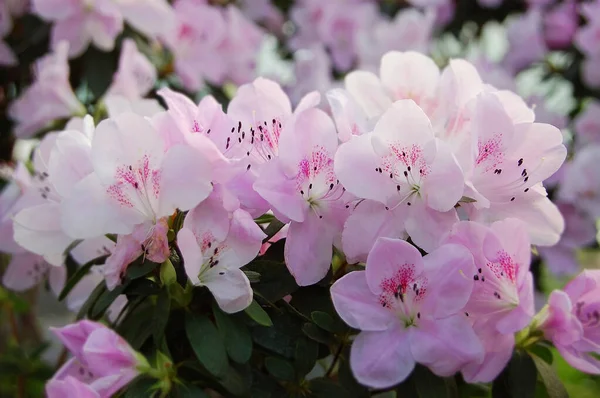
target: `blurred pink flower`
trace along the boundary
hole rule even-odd
[[[43,19],[53,23],[51,38],[52,47],[56,50],[61,41],[67,41],[69,45],[69,58],[74,58],[82,54],[91,42],[102,51],[111,51],[114,47],[116,37],[123,29],[123,18],[116,4],[111,0],[32,0],[33,6],[33,11]]]
[[[563,49],[567,47],[571,44],[579,26],[579,17],[577,11],[577,3],[573,0],[568,0],[558,4],[554,7],[546,12],[544,16],[544,34],[546,43],[550,49]]]
[[[520,15],[507,25],[507,33],[509,44],[509,48],[502,64],[514,75],[521,70],[527,67],[533,63],[542,60],[546,54],[548,50],[545,43],[544,37],[542,11],[536,8],[531,8],[525,13]]]
[[[56,48],[54,52],[46,55],[36,62],[36,79],[33,84],[24,91],[9,107],[9,116],[17,123],[14,129],[15,135],[20,138],[28,138],[57,119],[67,118],[77,115],[83,115],[87,112],[75,95],[69,83],[69,67],[67,57],[69,43],[61,42]]]
[[[600,374],[600,361],[597,357],[600,352],[600,336],[599,332],[600,318],[600,270],[586,270],[567,284],[563,291],[559,290],[553,291],[550,296],[548,306],[541,311],[538,326],[544,333],[545,337],[551,341],[566,361],[575,368],[586,373]]]
[[[593,143],[600,143],[600,101],[596,100],[591,100],[582,112],[578,114],[574,121],[574,130],[576,134],[576,138],[577,142],[583,145]]]
[[[139,52],[135,43],[132,39],[125,39],[122,45],[118,68],[113,78],[113,81],[105,96],[118,95],[123,96],[131,100],[135,100],[143,97],[152,89],[156,81],[157,73],[154,66],[143,54]]]

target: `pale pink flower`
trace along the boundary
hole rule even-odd
[[[334,173],[334,158],[338,145],[334,122],[321,110],[314,108],[299,112],[292,121],[286,125],[279,139],[279,156],[263,166],[253,187],[271,205],[273,212],[279,220],[286,222],[291,221],[287,236],[284,254],[286,264],[299,285],[304,286],[316,283],[326,275],[330,267],[333,252],[332,247],[343,226],[348,211],[346,207],[345,191]]]
[[[99,398],[102,396],[89,385],[72,376],[66,376],[63,380],[53,379],[49,381],[46,387],[46,393],[48,398],[68,398],[72,397],[83,398]]]
[[[470,155],[465,153],[463,159],[471,159],[471,164],[462,163],[467,182],[466,196],[473,198],[477,202],[465,205],[470,219],[487,223],[511,217],[520,219],[527,222],[533,244],[551,245],[557,242],[564,227],[564,222],[558,211],[548,198],[541,182],[555,173],[561,166],[566,156],[566,152],[561,131],[551,125],[540,123],[531,123],[532,120],[515,120],[515,115],[508,112],[507,103],[492,93],[480,94],[473,105],[470,126],[473,137]]]
[[[83,125],[77,120],[71,121],[63,132],[47,134],[34,153],[34,176],[32,186],[18,203],[20,210],[14,217],[14,238],[17,243],[29,251],[44,256],[47,260],[55,265],[61,265],[66,248],[74,241],[75,237],[69,236],[61,224],[61,204],[65,199],[70,197],[74,186],[93,171],[90,157],[91,141],[94,131],[93,121],[90,115],[85,117]]]
[[[357,41],[359,62],[361,69],[368,70],[375,69],[378,67],[381,57],[386,53],[393,50],[402,51],[412,50],[426,53],[429,49],[432,37],[435,19],[435,12],[429,7],[425,12],[414,8],[407,8],[398,12],[395,16],[393,20],[379,19],[372,28],[360,31]]]
[[[59,369],[47,386],[49,395],[55,389],[60,390],[61,384],[56,381],[64,381],[68,384],[74,384],[88,394],[95,392],[98,397],[110,397],[136,377],[140,372],[139,367],[149,366],[146,359],[140,354],[133,350],[126,341],[113,331],[100,323],[85,320],[60,328],[50,328],[57,336],[74,357]],[[77,379],[80,383],[87,384],[87,389],[72,381],[70,377]]]
[[[407,378],[417,362],[427,366],[437,375],[448,376],[453,374],[468,362],[481,360],[483,354],[481,345],[468,320],[461,312],[473,290],[473,280],[467,276],[475,272],[472,255],[463,247],[458,245],[445,245],[423,258],[416,248],[401,240],[382,238],[376,242],[367,260],[366,271],[354,271],[339,279],[331,288],[332,300],[338,314],[348,325],[361,331],[352,344],[350,358],[352,371],[359,382],[374,388],[385,388],[396,384]]]
[[[126,22],[139,32],[150,38],[154,39],[164,37],[175,24],[175,14],[168,0],[113,0]]]
[[[564,176],[559,187],[559,198],[564,201],[575,204],[580,209],[586,212],[594,219],[600,217],[600,175],[597,168],[597,160],[600,153],[600,145],[597,144],[585,146],[578,150],[566,169]]]
[[[221,309],[229,313],[237,312],[246,308],[251,303],[253,295],[249,280],[240,268],[248,263],[257,255],[266,236],[248,213],[241,209],[230,212],[223,205],[222,198],[214,194],[189,212],[185,219],[183,227],[179,232],[177,238],[177,244],[182,254],[186,273],[192,285],[206,286],[212,293]]]
[[[118,95],[123,96],[131,100],[139,99],[147,94],[153,87],[157,77],[157,73],[155,68],[152,64],[143,54],[139,52],[135,43],[132,39],[125,39],[122,45],[118,68],[113,78],[113,81],[105,96]]]
[[[178,0],[174,7],[176,18],[176,23],[165,37],[165,41],[173,53],[175,72],[180,79],[184,87],[190,90],[199,90],[204,84],[204,79],[213,82],[223,81],[226,71],[218,48],[225,39],[227,34],[227,25],[224,17],[218,8],[188,0]]]
[[[600,374],[600,361],[597,357],[600,353],[600,270],[586,270],[567,284],[564,291],[556,290],[551,293],[549,300],[548,307],[542,310],[538,327],[544,332],[545,337],[551,341],[566,361],[575,368],[584,372],[594,374]]]
[[[600,45],[597,43],[600,38],[600,18],[597,20],[591,20],[584,26],[580,28],[577,32],[575,36],[574,41],[576,45],[585,55],[589,57],[600,56]]]
[[[13,217],[17,212],[21,210],[23,203],[21,199],[24,195],[29,190],[32,183],[32,179],[28,169],[23,163],[19,162],[14,169],[9,171],[11,173],[9,182],[5,186],[0,194],[0,251],[7,253],[18,253],[23,251],[22,247],[14,241]]]
[[[294,73],[295,81],[287,90],[293,103],[297,105],[303,96],[311,92],[317,88],[322,92],[331,87],[333,87],[334,83],[331,73],[331,60],[324,47],[320,42],[307,48],[294,52]]]
[[[402,223],[415,243],[427,251],[436,247],[441,238],[442,231],[447,230],[458,220],[454,207],[463,195],[464,179],[462,171],[447,144],[435,137],[430,121],[423,111],[411,100],[399,100],[389,107],[375,125],[373,132],[357,136],[340,146],[335,157],[335,171],[343,186],[351,193],[360,198],[375,200],[385,206],[380,211],[389,212],[389,217],[394,217],[397,223]]]
[[[536,62],[543,60],[544,57],[548,50],[545,43],[544,36],[542,14],[540,9],[532,7],[525,13],[519,16],[507,25],[507,33],[509,44],[509,48],[503,61],[503,65],[514,74]]]
[[[581,65],[581,72],[583,81],[589,86],[593,88],[600,88],[600,54],[599,54],[584,59]]]
[[[596,227],[594,219],[577,208],[575,204],[560,203],[560,201],[557,206],[565,220],[565,228],[560,240],[556,245],[548,247],[538,247],[538,251],[544,262],[551,272],[557,275],[573,275],[581,268],[576,258],[577,250],[596,241]]]
[[[62,290],[66,281],[66,269],[62,264],[57,266],[49,264],[43,257],[33,253],[27,252],[16,253],[11,255],[11,259],[2,277],[2,285],[11,290],[19,292],[28,290],[47,280],[53,295],[58,296]]]
[[[490,382],[499,374],[509,361],[514,343],[514,334],[526,326],[534,315],[533,278],[529,270],[531,251],[527,229],[523,223],[512,218],[494,223],[489,227],[473,222],[465,221],[456,224],[444,242],[463,245],[473,254],[475,267],[473,274],[466,275],[474,280],[473,291],[464,309],[465,316],[473,323],[473,328],[480,338],[485,350],[484,362],[474,361],[466,365],[462,370],[464,378],[470,382]]]
[[[546,43],[550,49],[562,49],[567,47],[571,44],[579,26],[579,17],[577,11],[577,3],[573,0],[568,0],[558,4],[554,7],[546,12],[544,16],[544,33]]]
[[[574,121],[574,130],[576,134],[576,138],[577,142],[583,144],[583,145],[593,143],[600,143],[600,101],[596,100],[593,100],[588,103],[583,111],[577,115]]]
[[[67,57],[69,45],[63,42],[56,46],[54,52],[43,56],[36,64],[36,81],[17,99],[9,106],[9,116],[17,123],[13,132],[20,138],[28,138],[57,119],[67,118],[77,115],[84,115],[86,111],[75,95],[69,83],[69,68]]]
[[[372,130],[373,126],[377,119],[375,118],[368,119],[365,113],[351,95],[344,89],[337,88],[328,91],[326,95],[331,109],[331,113],[335,121],[338,133],[338,137],[341,142],[347,142],[354,136],[361,135]]]
[[[61,41],[67,41],[69,45],[69,58],[77,57],[85,51],[90,43],[104,51],[111,51],[114,47],[116,37],[123,29],[123,18],[116,4],[111,0],[33,0],[33,11],[43,19],[53,23],[51,38],[52,48],[57,49]]]
[[[284,21],[285,23],[284,17],[278,7],[269,0],[243,0],[239,6],[241,10],[247,17],[256,22],[259,22],[266,26],[268,30],[276,34],[280,34]]]

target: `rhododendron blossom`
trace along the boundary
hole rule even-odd
[[[451,375],[468,362],[481,360],[483,350],[467,319],[459,313],[468,301],[474,284],[469,275],[476,272],[471,255],[465,248],[457,245],[445,245],[423,258],[417,249],[402,240],[381,238],[375,244],[368,257],[366,271],[354,271],[342,278],[331,287],[332,299],[338,313],[349,325],[362,331],[353,342],[350,360],[353,372],[360,383],[377,388],[385,388],[401,382],[409,375],[417,362],[423,364],[439,375]]]

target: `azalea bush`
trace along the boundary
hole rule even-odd
[[[600,270],[583,257],[597,256],[596,220],[600,213],[600,174],[595,166],[600,141],[599,54],[600,2],[506,1],[349,1],[55,0],[1,1],[0,62],[3,67],[1,105],[3,189],[0,194],[1,308],[0,395],[64,397],[566,397],[600,388],[600,305]],[[499,45],[485,42],[501,36],[508,51],[494,55]],[[66,320],[50,312],[59,304],[67,314]],[[584,381],[573,387],[568,379],[574,375]]]

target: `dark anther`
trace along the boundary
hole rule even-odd
[[[309,185],[309,190],[312,189],[313,186],[311,182]]]
[[[417,313],[417,318],[420,319],[421,315],[420,316],[420,312]]]
[[[524,182],[527,182],[529,178],[530,177],[525,177]]]
[[[232,127],[231,132],[232,133],[236,132],[235,131],[235,127]]]
[[[521,166],[523,163],[523,158],[521,158],[520,160],[519,158],[518,165],[519,166]]]
[[[478,271],[480,273],[482,273],[482,268],[479,268]]]
[[[271,160],[272,157],[269,153],[267,156],[268,160]]]
[[[467,313],[466,311],[465,314],[468,318],[469,314],[468,311]]]
[[[248,171],[251,167],[251,164],[248,164],[247,169]]]
[[[407,205],[410,206],[411,206],[411,202],[407,202]]]
[[[515,199],[515,197],[513,197],[509,200],[514,201]]]
[[[139,185],[138,182],[134,182],[134,185],[135,189],[138,189]]]
[[[406,171],[404,171],[405,178],[406,177],[408,176],[408,172]]]
[[[485,278],[483,275],[481,278],[482,283],[483,282],[485,282]]]
[[[401,186],[399,185],[397,185],[397,191],[400,191],[401,190]]]
[[[210,248],[211,248],[212,244],[211,242],[208,242],[207,247]]]
[[[329,188],[331,189],[329,190],[333,189],[334,185],[335,184],[331,183]]]
[[[226,273],[222,271],[218,273],[220,274],[218,275],[223,275]]]
[[[529,190],[529,188],[527,188],[523,191],[526,192],[530,191]]]
[[[393,173],[390,173],[390,178],[393,178]]]
[[[238,134],[240,132],[242,125],[240,120],[238,123]]]
[[[304,195],[304,191],[302,190],[300,191],[301,195]]]
[[[210,134],[211,130],[212,129],[208,129],[206,133],[206,134]]]
[[[474,275],[474,280],[477,281],[479,280],[479,276],[478,275]]]
[[[527,170],[525,169],[524,168],[521,174],[524,178],[527,174]]]

